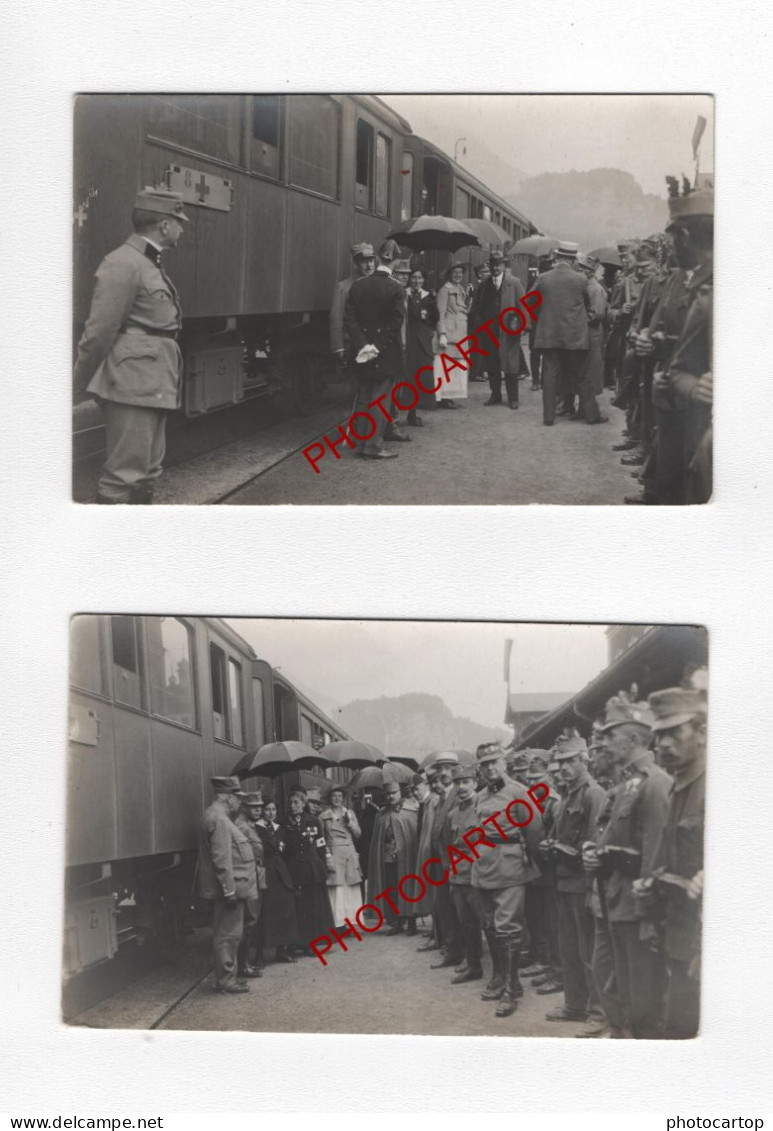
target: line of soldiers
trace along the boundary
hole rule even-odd
[[[605,378],[616,390],[615,404],[626,410],[627,426],[625,438],[615,449],[629,454],[622,456],[623,465],[642,468],[636,475],[643,491],[626,499],[629,504],[672,505],[708,502],[712,492],[712,448],[711,427],[712,399],[713,189],[707,185],[693,189],[684,179],[680,196],[677,178],[668,177],[670,220],[666,234],[617,244],[623,266],[609,291],[608,335],[606,341]]]
[[[420,904],[402,902],[387,933],[396,934],[418,914],[432,914],[433,932],[418,950],[441,952],[434,969],[455,967],[454,985],[482,980],[482,931],[492,958],[492,974],[480,997],[497,1002],[496,1017],[511,1016],[524,992],[521,977],[529,978],[538,995],[564,994],[563,1003],[545,1014],[550,1022],[584,1022],[580,1038],[688,1038],[696,1035],[699,1022],[701,917],[706,737],[706,691],[690,686],[655,691],[646,703],[622,692],[608,701],[604,716],[594,723],[590,746],[575,732],[560,737],[552,750],[505,751],[496,743],[478,747],[475,765],[463,765],[455,753],[442,753],[412,787],[418,808],[394,786],[375,821],[402,827],[393,875],[417,874],[449,845],[470,853],[463,834],[496,818],[515,797],[523,799],[543,781],[551,786],[538,815],[522,830],[508,830],[507,841],[460,865],[448,884],[429,891]],[[390,880],[372,847],[368,897],[372,899]]]

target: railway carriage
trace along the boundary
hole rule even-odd
[[[264,660],[224,622],[216,618],[78,615],[71,622],[71,682],[67,795],[65,972],[70,975],[114,956],[123,942],[157,940],[174,948],[186,928],[194,885],[195,847],[199,817],[211,797],[210,776],[238,773],[253,787],[267,784],[266,779],[246,775],[254,753],[265,742],[297,738],[317,747],[348,736]],[[282,807],[286,786],[310,775],[288,774],[272,786]],[[344,782],[350,773],[336,767],[321,774]]]

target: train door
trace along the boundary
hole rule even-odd
[[[251,725],[254,729],[250,748],[255,751],[265,744],[274,741],[276,737],[276,729],[274,713],[274,697],[272,693],[272,671],[269,664],[261,660],[255,660],[251,666]]]

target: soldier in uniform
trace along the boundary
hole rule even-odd
[[[261,905],[261,888],[260,879],[262,874],[264,891],[266,886],[263,843],[255,827],[256,821],[260,819],[263,803],[262,794],[259,792],[239,793],[240,807],[234,822],[236,826],[249,842],[253,853],[256,868],[257,886],[256,895],[245,900],[245,908],[243,934],[237,952],[238,976],[242,978],[256,978],[262,976],[262,970],[256,965],[251,963],[250,958],[258,951],[258,924]]]
[[[555,756],[567,793],[559,805],[551,840],[545,843],[555,863],[559,923],[559,943],[563,973],[565,1004],[546,1014],[547,1020],[559,1022],[585,1020],[603,1027],[605,1023],[593,982],[592,967],[594,924],[588,905],[589,882],[582,863],[582,846],[595,832],[600,813],[607,799],[604,791],[590,776],[587,769],[587,746],[580,736],[562,736],[558,741]]]
[[[335,287],[329,318],[330,348],[342,369],[345,365],[347,350],[347,341],[344,324],[344,314],[347,297],[353,283],[358,279],[372,274],[375,269],[375,251],[370,243],[361,242],[353,245],[351,251],[353,270],[349,277],[338,282]]]
[[[460,928],[465,963],[456,972],[450,984],[461,984],[481,980],[483,976],[481,961],[482,942],[481,935],[481,918],[478,900],[478,894],[471,881],[472,863],[463,859],[457,862],[456,870],[451,874],[449,885]],[[474,765],[458,765],[454,767],[453,776],[457,802],[448,815],[446,826],[448,834],[447,845],[452,845],[468,856],[469,851],[463,839],[464,834],[477,826],[478,819],[475,806],[476,772]]]
[[[231,994],[246,993],[249,987],[242,981],[237,980],[237,952],[243,935],[246,904],[257,897],[257,879],[255,859],[250,842],[233,822],[240,807],[241,788],[238,779],[231,777],[214,777],[210,780],[216,796],[202,816],[199,828],[197,878],[197,889],[199,897],[213,901],[213,948],[215,972],[215,992]]]
[[[633,891],[633,879],[650,877],[655,869],[667,812],[671,777],[655,763],[649,747],[652,735],[653,716],[647,704],[636,702],[634,691],[629,697],[622,693],[607,702],[604,726],[608,751],[620,768],[622,782],[610,792],[601,822],[604,826],[595,848],[587,847],[583,860],[585,868],[593,874],[601,873],[614,958],[616,984],[625,1026],[635,1038],[656,1039],[660,1037],[660,1002],[663,986],[663,965],[661,957],[654,952],[644,932]]]
[[[586,383],[591,394],[597,396],[603,392],[604,384],[604,341],[608,304],[606,291],[596,277],[600,263],[595,257],[587,255],[578,260],[578,265],[588,280],[590,304],[589,321],[590,344],[581,381]]]
[[[563,975],[558,940],[558,909],[556,889],[556,871],[552,857],[541,856],[540,862],[541,874],[527,886],[525,915],[530,938],[532,963],[520,971],[521,976],[536,979],[531,982],[543,994],[563,992]],[[526,780],[527,789],[543,783],[549,786],[551,792],[541,801],[545,841],[552,839],[559,798],[549,781],[548,768],[550,756],[547,751],[533,749],[526,752],[530,757]]]
[[[177,244],[188,220],[183,208],[183,194],[147,187],[137,194],[132,218],[134,232],[123,245],[107,255],[98,268],[90,313],[79,344],[75,368],[75,387],[85,387],[99,402],[105,420],[106,456],[98,487],[97,502],[103,504],[151,504],[155,480],[161,475],[165,448],[166,413],[181,404],[182,359],[177,339],[182,323],[178,295],[162,264],[162,251]]]
[[[430,837],[430,845],[433,856],[444,856],[449,842],[448,817],[458,802],[454,781],[454,773],[459,765],[458,756],[452,752],[441,752],[435,758],[430,768],[436,772],[436,787],[439,800],[432,814],[432,829]],[[433,913],[438,925],[438,934],[442,954],[439,961],[431,965],[432,969],[458,966],[462,962],[464,955],[461,925],[451,893],[450,885],[446,884],[435,889]]]
[[[526,751],[522,751],[508,750],[506,756],[506,768],[508,777],[522,785],[528,785],[529,756],[530,752]]]
[[[476,796],[476,813],[479,827],[488,828],[485,822],[501,817],[500,828],[507,838],[502,842],[498,833],[492,831],[491,838],[497,847],[480,849],[472,866],[472,885],[477,889],[484,929],[494,964],[492,978],[480,996],[485,1000],[499,1000],[494,1016],[505,1017],[514,1013],[523,990],[518,975],[519,958],[524,934],[526,885],[539,875],[538,846],[543,837],[542,819],[525,788],[507,777],[504,751],[498,742],[482,744],[476,751],[476,761],[487,785]],[[508,807],[514,801],[523,802],[513,809],[513,819],[525,824],[523,828],[512,827],[505,815]],[[529,811],[533,815],[527,824]]]
[[[664,919],[664,944],[669,976],[666,998],[664,1036],[669,1039],[687,1039],[698,1035],[700,992],[701,900],[703,882],[703,853],[705,801],[706,743],[706,703],[704,694],[691,689],[672,688],[652,693],[648,702],[654,715],[653,729],[656,752],[666,770],[674,776],[667,819],[654,884],[660,900],[657,906]]]

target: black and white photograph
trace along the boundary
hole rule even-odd
[[[707,503],[712,495],[713,96],[706,94],[459,94],[84,93],[73,98],[73,349],[73,497],[78,503],[107,505],[556,504],[675,506]]]
[[[113,1029],[689,1040],[699,1033],[709,640],[704,627],[685,625],[322,620],[78,614],[72,617],[62,1011],[67,1026]]]

